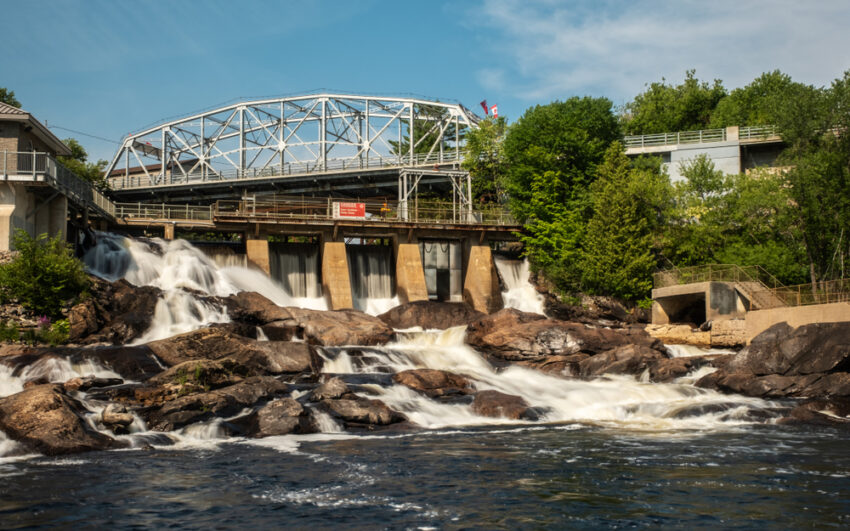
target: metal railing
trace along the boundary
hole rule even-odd
[[[35,182],[45,182],[79,206],[93,210],[102,215],[114,217],[114,204],[90,182],[79,177],[61,164],[51,154],[40,152],[18,152],[2,151],[2,176],[6,178],[13,177],[18,180],[23,179]]]
[[[726,129],[710,129],[706,130],[688,131],[666,133],[628,136],[624,137],[623,141],[626,148],[648,147],[669,145],[690,144],[696,143],[719,142],[726,140]]]
[[[229,201],[223,200],[208,206],[136,203],[115,203],[115,217],[126,221],[149,222],[172,221],[236,222],[243,221],[257,222],[316,221],[331,221],[341,219],[368,222],[474,225],[479,226],[510,226],[517,225],[506,209],[496,207],[474,210],[458,208],[433,202],[410,202],[406,204],[395,201],[361,201],[365,208],[365,216],[361,218],[334,218],[333,198],[309,198],[289,197],[266,201],[242,200]]]
[[[780,300],[787,306],[800,306],[818,304],[824,304],[842,302],[850,302],[850,280],[844,279],[845,280],[825,281],[817,282],[814,290],[811,283],[772,289],[769,291],[773,296]]]
[[[772,275],[760,266],[741,266],[733,264],[710,264],[708,265],[696,266],[681,268],[674,268],[658,272],[653,275],[654,287],[658,288],[684,284],[714,281],[723,282],[750,283],[761,283],[765,289],[776,289],[786,287]]]
[[[625,136],[623,141],[626,148],[654,147],[659,146],[719,142],[726,141],[728,137],[727,129],[708,129],[704,130],[687,131],[640,135]],[[775,125],[765,126],[743,126],[739,128],[738,140],[764,140],[778,138],[778,131]]]
[[[176,162],[168,168],[164,179],[159,173],[143,174],[119,175],[108,178],[110,189],[121,190],[169,185],[209,183],[313,174],[341,172],[356,170],[379,169],[440,164],[452,164],[461,162],[466,155],[465,151],[448,150],[443,152],[396,156],[385,156],[355,157],[328,159],[324,161],[284,162],[283,166],[278,165],[265,168],[251,168],[243,170],[233,169],[221,170],[184,168],[185,174]]]

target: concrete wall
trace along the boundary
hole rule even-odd
[[[247,262],[249,266],[259,269],[266,273],[266,275],[270,275],[270,264],[268,243],[268,239],[245,239]]]
[[[396,292],[401,303],[405,303],[420,300],[428,300],[428,295],[419,245],[412,243],[398,244],[396,248]]]
[[[469,249],[463,291],[464,301],[477,310],[486,313],[492,313],[502,308],[502,301],[498,275],[489,245],[471,245]]]
[[[678,321],[677,317],[688,308],[698,304],[704,305],[703,317],[705,321],[742,318],[746,313],[744,301],[733,283],[723,282],[703,282],[689,284],[677,285],[653,289],[652,323],[660,325]],[[693,323],[698,325],[702,323]]]
[[[751,311],[746,314],[746,328],[747,342],[774,324],[786,322],[792,327],[796,327],[807,324],[826,322],[850,322],[850,302],[793,307],[786,307]]]
[[[707,155],[714,164],[716,170],[720,170],[727,174],[737,174],[742,171],[739,141],[731,141],[701,144],[685,145],[680,145],[670,152],[670,162],[666,164],[668,173],[672,182],[682,181],[684,178],[681,173],[682,164],[690,162],[700,155]]]
[[[346,248],[344,242],[325,241],[323,245],[322,252],[322,282],[323,292],[328,300],[329,308],[333,310],[353,308],[353,303]]]

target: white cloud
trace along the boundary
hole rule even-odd
[[[694,68],[701,80],[722,79],[727,88],[743,86],[761,73],[778,68],[796,80],[817,85],[828,84],[850,67],[850,4],[846,0],[810,2],[786,0],[731,0],[666,2],[655,0],[624,2],[562,2],[551,0],[486,0],[469,13],[468,25],[478,32],[492,51],[478,73],[478,80],[489,90],[524,100],[540,100],[588,94],[608,96],[618,103],[625,102],[642,90],[645,84],[665,78],[672,82],[682,81],[686,70]]]

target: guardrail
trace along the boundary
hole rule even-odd
[[[844,279],[845,280],[825,281],[817,282],[814,290],[811,283],[785,287],[769,290],[771,294],[788,306],[800,306],[818,304],[823,304],[841,302],[850,302],[850,280]]]
[[[762,284],[765,289],[778,289],[786,287],[768,272],[759,266],[741,266],[733,264],[711,264],[705,265],[670,269],[653,274],[654,287],[658,288],[684,284],[713,281],[726,282],[757,282]]]
[[[729,135],[727,129],[708,129],[702,130],[674,132],[642,135],[625,136],[623,141],[626,148],[654,147],[672,145],[720,142],[728,140]],[[739,127],[738,140],[765,140],[774,138],[779,136],[776,126],[769,125],[767,126],[745,126]]]
[[[168,221],[238,222],[243,220],[252,222],[313,221],[331,221],[340,219],[334,217],[333,210],[334,199],[308,198],[293,198],[270,201],[220,201],[208,206],[136,203],[115,203],[115,217],[127,221],[155,222]],[[495,207],[475,210],[454,208],[434,202],[402,203],[395,201],[364,201],[365,217],[341,219],[370,222],[473,225],[478,226],[510,226],[517,225],[507,210]]]
[[[114,204],[90,182],[81,178],[66,168],[50,154],[41,152],[17,152],[3,151],[2,156],[2,173],[4,177],[13,176],[19,179],[28,177],[34,182],[45,182],[64,195],[73,202],[82,207],[91,209],[102,215],[114,218]]]
[[[467,153],[463,151],[448,150],[441,153],[437,152],[429,154],[425,153],[411,155],[377,157],[373,155],[367,158],[352,157],[329,159],[324,162],[318,161],[296,162],[284,162],[283,166],[278,165],[265,168],[251,168],[243,170],[231,169],[214,171],[208,168],[204,171],[197,168],[182,168],[176,162],[169,167],[164,178],[158,173],[149,174],[116,175],[108,179],[110,189],[123,190],[169,185],[210,183],[289,176],[361,170],[460,163]]]
[[[364,201],[364,218],[334,218],[333,207],[334,199],[289,197],[270,201],[220,201],[208,206],[137,203],[115,203],[115,217],[126,221],[149,222],[171,221],[236,222],[244,220],[253,222],[312,221],[331,221],[341,219],[370,222],[471,225],[482,226],[507,226],[518,225],[506,210],[496,207],[473,210],[456,208],[438,203],[421,201],[417,204],[412,201],[406,204],[395,201]]]

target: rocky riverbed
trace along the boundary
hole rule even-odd
[[[418,411],[424,404],[461,410],[477,419],[529,422],[590,421],[588,413],[577,413],[575,420],[562,413],[565,406],[536,402],[539,393],[552,393],[564,382],[589,382],[595,385],[621,384],[624,396],[630,392],[626,385],[642,385],[682,393],[684,377],[711,403],[688,404],[686,413],[664,413],[673,419],[704,414],[702,409],[731,410],[742,405],[726,403],[722,393],[775,401],[748,402],[741,418],[749,422],[846,424],[850,406],[850,324],[811,325],[795,329],[777,324],[737,354],[674,357],[660,341],[649,336],[639,324],[620,321],[616,329],[587,322],[559,320],[506,308],[488,316],[459,303],[413,302],[376,317],[355,310],[323,311],[279,306],[259,293],[246,291],[209,301],[227,309],[228,323],[214,324],[168,338],[133,345],[149,327],[161,292],[154,287],[96,280],[92,297],[72,309],[69,316],[73,344],[59,349],[6,344],[0,350],[0,370],[6,396],[0,397],[0,430],[19,445],[18,451],[53,455],[157,443],[156,433],[169,434],[194,425],[213,425],[227,435],[252,438],[333,430],[363,431],[420,429],[428,426]],[[415,341],[449,342],[433,354],[422,354]],[[412,326],[448,331],[410,341]],[[463,356],[437,364],[434,359],[451,355]],[[588,399],[584,390],[571,400]],[[511,380],[521,384],[512,393]]]

